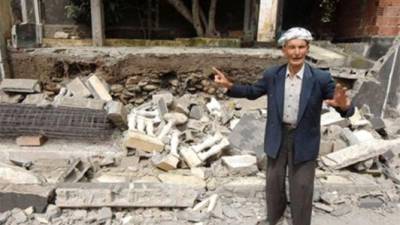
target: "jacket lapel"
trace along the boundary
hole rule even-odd
[[[284,99],[285,81],[286,65],[287,67],[286,63],[285,65],[281,67],[274,79],[275,83],[274,88],[275,86],[275,97],[278,108],[279,117],[281,120],[282,122],[283,114],[283,105]]]
[[[306,107],[313,88],[315,79],[312,74],[310,66],[307,64],[305,64],[303,79],[301,92],[300,99],[299,109],[298,114],[297,121],[299,122],[301,119],[304,113]]]

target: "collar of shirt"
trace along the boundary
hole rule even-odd
[[[295,77],[300,78],[298,79],[302,80],[304,73],[305,64],[303,64],[303,65],[299,71],[295,74]],[[290,75],[289,69],[289,65],[287,65],[286,70],[286,77],[287,79]]]

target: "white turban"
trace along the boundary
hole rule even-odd
[[[287,41],[294,39],[300,39],[308,41],[314,40],[311,34],[307,29],[300,27],[293,27],[288,30],[279,38],[278,42],[279,46],[283,46]]]

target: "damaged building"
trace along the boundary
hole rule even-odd
[[[111,225],[146,224],[194,224],[198,225],[227,224],[256,224],[266,218],[266,158],[263,145],[267,115],[267,97],[262,97],[254,101],[230,98],[213,81],[213,66],[227,73],[233,81],[246,84],[255,82],[265,68],[284,63],[285,59],[274,41],[282,32],[293,26],[302,26],[311,30],[316,40],[311,43],[307,63],[330,72],[335,80],[348,88],[357,111],[351,118],[343,118],[333,109],[324,105],[321,116],[321,139],[313,202],[313,223],[334,225],[345,224],[396,224],[400,210],[400,2],[396,0],[352,1],[288,0],[245,0],[235,1],[157,0],[135,1],[11,0],[0,3],[0,224],[107,224]]]

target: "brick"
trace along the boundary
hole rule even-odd
[[[81,108],[99,110],[103,110],[105,102],[105,101],[98,99],[90,99],[86,98],[74,97],[59,96],[54,100],[53,105],[56,107],[62,107]]]
[[[385,36],[396,36],[398,35],[400,31],[399,27],[393,26],[380,26],[379,28],[378,35]]]
[[[90,91],[83,82],[80,77],[76,77],[75,79],[70,82],[66,85],[67,89],[71,91],[74,97],[81,97],[85,98],[91,96],[91,92]]]
[[[68,183],[60,184],[56,191],[56,205],[61,208],[86,208],[109,207],[130,207],[192,207],[197,197],[200,193],[198,190],[182,185],[178,185],[142,182],[133,182],[131,183],[75,183]]]
[[[32,79],[3,79],[0,85],[0,90],[2,90],[6,92],[10,92],[27,93],[36,93],[41,91],[41,86],[38,80]]]
[[[92,74],[87,81],[87,85],[89,88],[93,96],[94,96],[107,102],[108,101],[112,100],[112,98],[110,94],[109,93],[109,88],[107,84],[98,77],[97,76],[96,74]]]
[[[24,209],[33,206],[35,212],[40,213],[44,212],[51,198],[53,197],[55,188],[53,185],[47,185],[25,184],[0,184],[0,212],[8,211],[14,208],[19,208]]]
[[[125,139],[124,144],[127,147],[144,151],[149,152],[153,152],[153,151],[157,152],[161,152],[164,148],[164,143],[160,140],[154,137],[141,133],[134,131],[129,131],[126,135]]]
[[[42,135],[37,135],[35,136],[21,136],[16,138],[16,141],[17,145],[22,146],[40,146],[44,144],[47,140],[47,137]]]

